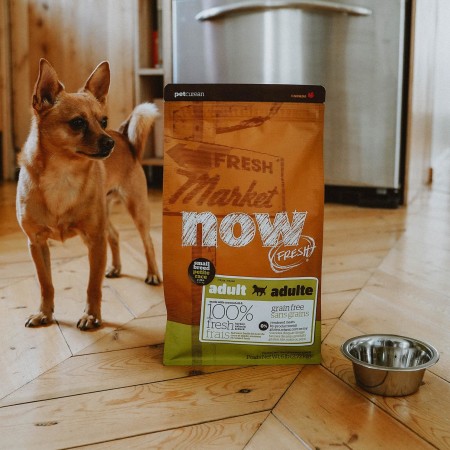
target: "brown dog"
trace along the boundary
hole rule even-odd
[[[99,327],[101,323],[102,280],[105,273],[108,239],[112,252],[112,268],[105,274],[110,277],[119,277],[121,268],[117,232],[108,219],[108,199],[115,194],[119,195],[127,207],[143,240],[148,267],[146,283],[156,285],[161,283],[149,232],[150,218],[145,175],[139,160],[144,148],[146,139],[158,113],[154,104],[144,104],[137,106],[129,118],[121,127],[119,132],[107,130],[106,103],[110,80],[109,64],[105,62],[100,63],[78,93],[67,93],[52,66],[42,58],[32,100],[34,115],[29,136],[19,158],[21,168],[19,178],[17,194],[17,215],[19,223],[28,238],[29,249],[34,262],[41,289],[41,302],[39,312],[29,317],[26,327],[40,326],[52,322],[54,306],[54,290],[52,282],[48,239],[64,240],[77,234],[81,236],[88,249],[90,268],[86,307],[77,327],[83,330]]]

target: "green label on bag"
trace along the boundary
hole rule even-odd
[[[289,346],[310,345],[314,343],[318,278],[253,278],[217,275],[210,284],[203,287],[199,340],[203,342],[262,345],[284,345]]]

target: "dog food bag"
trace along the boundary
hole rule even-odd
[[[165,365],[219,365],[316,364],[320,362],[320,310],[324,190],[323,167],[323,125],[325,92],[322,86],[284,85],[183,85],[165,86],[165,112],[163,238],[164,289],[167,315],[164,361]]]

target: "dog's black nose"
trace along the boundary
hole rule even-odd
[[[98,143],[98,147],[100,151],[100,153],[107,155],[109,155],[115,144],[115,142],[110,136],[106,135],[103,135],[99,138]]]

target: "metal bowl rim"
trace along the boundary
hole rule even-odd
[[[417,339],[393,334],[368,334],[353,337],[345,341],[341,346],[341,351],[344,356],[356,364],[370,369],[397,372],[409,372],[422,370],[430,367],[437,363],[440,356],[438,350],[433,345]],[[372,338],[392,338],[392,340],[405,340],[420,344],[430,350],[432,354],[430,361],[420,365],[412,367],[400,368],[402,367],[393,367],[383,366],[367,363],[360,360],[351,355],[348,349],[349,345],[354,342],[360,340],[366,340]]]

